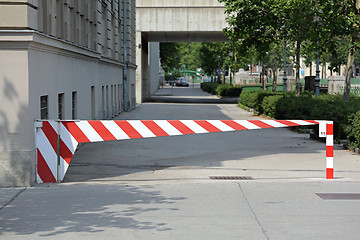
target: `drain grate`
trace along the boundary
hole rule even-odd
[[[360,200],[360,194],[358,193],[316,193],[318,196],[325,200]]]
[[[253,180],[253,178],[249,176],[210,176],[209,178],[213,180]]]

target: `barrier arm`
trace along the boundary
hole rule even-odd
[[[317,120],[99,120],[61,121],[46,120],[35,122],[35,137],[37,165],[37,182],[42,183],[62,181],[65,175],[70,163],[79,143],[107,141],[168,136],[175,136],[216,132],[222,132],[246,130],[272,128],[313,125],[319,125],[319,129],[320,137],[326,137],[326,179],[333,179],[333,123],[329,121]]]

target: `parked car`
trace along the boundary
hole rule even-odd
[[[187,79],[183,77],[182,77],[175,81],[176,86],[184,86],[189,87],[189,83]]]

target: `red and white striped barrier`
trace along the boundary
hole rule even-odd
[[[69,166],[71,160],[79,143],[107,141],[140,138],[145,138],[167,136],[177,136],[181,135],[244,130],[298,126],[315,125],[320,125],[319,129],[320,137],[326,137],[326,179],[333,179],[333,123],[328,121],[302,120],[110,120],[98,121],[94,120],[90,121],[35,121],[36,136],[37,160],[37,182],[42,183],[62,181]]]

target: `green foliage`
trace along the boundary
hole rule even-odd
[[[201,83],[201,89],[206,92],[223,97],[239,97],[240,93],[241,95],[242,87],[239,85],[231,86],[223,84],[220,84],[212,82],[204,82],[206,83]]]
[[[202,46],[202,43],[194,42],[196,43],[160,43],[160,56],[161,64],[165,72],[173,72],[173,70],[179,71],[177,69],[184,68],[190,70],[196,70],[201,67],[202,64],[200,58]]]
[[[279,66],[280,41],[289,39],[292,43],[296,43],[296,84],[299,85],[300,63],[300,55],[301,45],[306,39],[310,38],[315,34],[318,27],[314,20],[317,9],[317,4],[312,0],[251,0],[218,0],[225,3],[228,27],[224,29],[225,34],[234,42],[238,45],[239,52],[246,52],[253,48],[253,53],[262,64],[266,61],[267,53],[272,52],[275,57],[272,62],[268,59],[269,65],[273,65],[276,71]],[[296,90],[299,95],[300,91],[298,86]]]
[[[243,85],[243,89],[242,92],[252,92],[261,91],[263,87],[261,86],[263,85]]]
[[[254,110],[260,114],[264,114],[263,101],[266,97],[270,96],[279,95],[283,95],[283,93],[281,92],[276,92],[276,93],[265,91],[264,92],[263,90],[258,92],[255,104],[255,106]]]
[[[347,62],[345,77],[345,84],[344,99],[348,102],[350,98],[351,78],[351,69],[354,63],[356,52],[356,50],[360,44],[360,0],[346,0],[342,1],[334,0],[320,0],[317,15],[319,17],[320,29],[319,33],[322,44],[329,47],[332,57],[332,67],[337,64],[343,62],[343,57],[341,57],[342,47],[336,46],[333,41],[342,38],[349,39],[349,44],[345,53],[348,53],[346,62]]]
[[[348,53],[350,46],[350,40],[348,37],[344,36],[340,36],[338,37],[334,37],[332,40],[334,41],[329,41],[326,46],[327,46],[327,51],[330,55],[330,56],[329,60],[330,64],[329,68],[338,72],[340,71],[340,66],[345,64],[347,63]]]
[[[349,120],[348,118],[349,123],[346,127],[345,130],[347,134],[347,139],[349,140],[350,144],[351,145],[349,145],[351,149],[358,148],[360,147],[360,111],[357,112],[349,116]]]
[[[239,103],[248,107],[252,108],[256,112],[259,114],[264,114],[263,100],[267,97],[272,96],[278,95],[282,96],[284,94],[281,92],[277,92],[275,93],[262,90],[261,91],[245,92],[241,93],[240,97],[239,98]],[[269,106],[266,106],[266,108],[269,108]]]
[[[223,69],[225,65],[226,70],[231,67],[235,72],[240,68],[246,67],[248,63],[248,59],[247,59],[242,56],[237,52],[234,44],[229,42],[217,43],[207,42],[209,43],[202,43],[202,46],[200,50],[199,61],[200,59],[200,66],[204,71],[208,75],[216,74],[215,73],[218,68]],[[230,56],[230,51],[234,52],[233,53],[233,57]]]
[[[318,8],[318,4],[312,0],[301,0],[303,1],[293,0],[285,1],[279,0],[284,3],[280,5],[283,9],[278,10],[284,14],[284,24],[286,33],[286,37],[290,40],[294,42],[303,42],[307,39],[312,37],[316,38],[316,34],[319,28],[317,23],[315,22]]]
[[[308,67],[317,57],[318,43],[320,47],[320,61],[323,63],[330,63],[330,70],[340,71],[339,65],[347,64],[347,69],[351,70],[352,64],[360,62],[360,56],[359,52],[360,44],[360,0],[346,0],[342,1],[334,0],[254,0],[218,0],[225,4],[228,26],[223,30],[236,47],[236,51],[242,55],[247,57],[248,63],[254,63],[254,58],[266,65],[275,69],[275,74],[280,62],[283,40],[287,41],[287,47],[295,47],[296,80],[297,86],[299,82],[300,62],[300,55],[305,59],[305,63]],[[345,99],[349,100],[350,90],[350,71],[346,72],[346,90],[344,95]],[[299,94],[299,87],[296,92]],[[266,53],[270,53],[268,57]]]
[[[348,102],[344,101],[341,95],[326,95],[328,94],[316,97],[312,95],[293,96],[287,96],[281,99],[277,103],[277,109],[276,113],[275,118],[280,119],[317,119],[330,120],[334,121],[334,134],[337,139],[342,139],[346,138],[346,134],[345,129],[348,123],[348,116],[354,113],[360,109],[360,98],[352,97]]]
[[[282,97],[283,99],[283,95],[274,95],[265,97],[264,98],[261,105],[263,110],[263,114],[268,116],[272,118],[275,118],[276,113],[276,109],[277,103]]]
[[[275,119],[308,119],[310,115],[310,113],[312,106],[312,96],[303,95],[299,96],[292,95],[289,95],[285,96],[277,102],[276,107]]]
[[[203,91],[210,93],[214,95],[216,94],[216,90],[219,84],[214,82],[204,82],[206,83],[202,82],[200,86]]]
[[[240,95],[239,100],[239,104],[246,106],[253,109],[255,108],[255,105],[257,96],[257,92],[248,91],[246,92],[242,92]]]
[[[218,59],[219,54],[220,56],[221,48],[221,43],[203,43],[201,48],[200,51],[200,65],[204,72],[209,75],[213,74],[217,68],[219,64]]]
[[[221,84],[216,88],[216,92],[218,96],[227,97],[239,97],[240,93],[241,95],[242,87],[239,85],[231,86],[229,85]]]
[[[224,29],[224,32],[233,43],[239,56],[240,55],[247,58],[247,63],[256,63],[260,61],[264,63],[266,55],[272,48],[276,48],[280,46],[279,43],[281,39],[280,33],[280,29],[283,24],[283,17],[280,11],[279,0],[255,0],[251,1],[247,0],[218,0],[221,2],[225,3],[228,27]],[[275,50],[276,54],[280,51]],[[278,59],[275,60],[277,63]]]
[[[189,43],[178,43],[179,47],[180,64],[180,68],[181,67],[185,66],[186,69],[191,70],[197,70],[197,68],[201,67],[200,54],[202,46],[202,43],[196,42],[193,42]]]
[[[178,68],[179,66],[179,55],[180,51],[179,46],[177,43],[161,43],[160,46],[160,58],[162,67],[166,73],[167,72],[168,72],[175,68]]]
[[[243,105],[252,108],[261,114],[265,114],[276,119],[285,119],[294,120],[298,119],[319,120],[330,120],[334,121],[334,135],[336,139],[344,139],[348,137],[351,142],[357,141],[358,128],[360,115],[353,115],[360,110],[360,98],[352,96],[348,102],[344,101],[341,95],[331,95],[325,94],[318,97],[314,96],[313,93],[307,92],[299,96],[297,96],[291,93],[283,94],[280,93],[267,95],[266,92],[243,92],[240,96],[239,101],[239,105]],[[349,119],[348,116],[352,116]],[[356,131],[352,133],[351,131]]]

